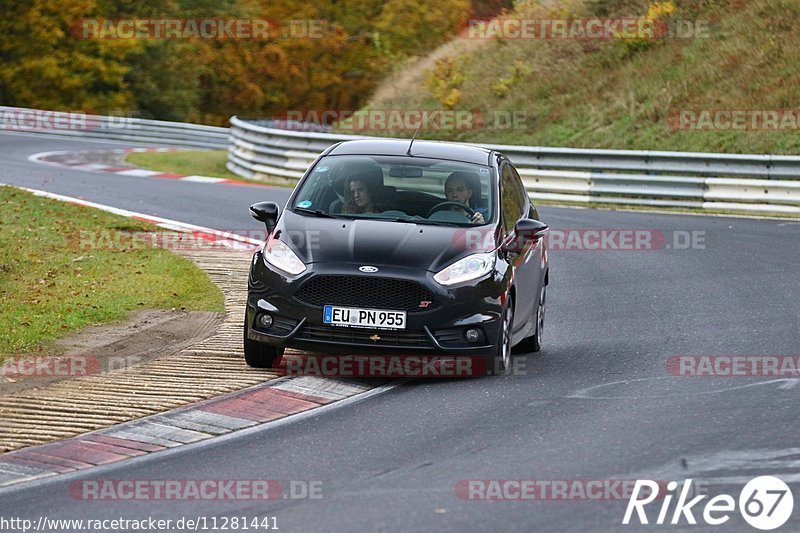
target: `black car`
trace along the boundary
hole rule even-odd
[[[330,354],[432,354],[491,358],[489,369],[509,368],[512,346],[519,344],[526,353],[540,350],[549,272],[544,237],[547,230],[530,201],[516,168],[501,153],[483,148],[443,142],[396,140],[357,140],[338,143],[319,156],[301,179],[282,213],[276,203],[264,202],[250,206],[251,215],[266,224],[270,235],[252,257],[244,330],[244,348],[247,365],[262,368],[278,364],[286,347]]]

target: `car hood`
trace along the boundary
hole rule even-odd
[[[427,225],[392,221],[357,219],[336,219],[299,215],[287,210],[281,217],[275,231],[276,236],[291,246],[305,263],[340,262],[368,265],[388,265],[422,269],[436,272],[463,256],[494,249],[494,225],[488,225],[472,228]]]

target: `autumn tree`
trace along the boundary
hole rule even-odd
[[[61,0],[0,3],[0,104],[62,110],[79,110],[136,115],[146,118],[184,120],[224,125],[232,114],[269,117],[291,109],[359,109],[381,78],[405,57],[424,54],[453,35],[476,8],[504,4],[507,0],[440,0],[434,3],[418,0],[321,0],[314,2],[290,0]],[[83,19],[194,19],[268,19],[272,26],[266,39],[192,39],[86,38],[80,31]],[[303,25],[314,25],[313,35],[303,35]]]

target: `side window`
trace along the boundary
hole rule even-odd
[[[521,200],[523,211],[527,211],[530,203],[530,198],[525,187],[523,182],[517,171],[512,165],[508,165],[511,170],[513,174],[516,188],[519,196]]]
[[[506,232],[512,231],[516,223],[523,215],[523,210],[525,207],[525,197],[520,194],[520,186],[521,182],[511,166],[507,163],[503,163],[501,170],[501,190],[502,188],[501,204],[503,219],[503,225]]]

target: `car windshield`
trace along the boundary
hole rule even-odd
[[[292,210],[297,213],[315,216],[332,216],[346,218],[365,218],[426,224],[470,226],[490,223],[493,218],[493,185],[492,172],[488,166],[452,161],[406,156],[328,156],[321,159],[293,197]]]

